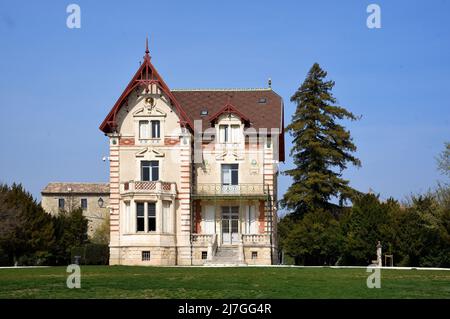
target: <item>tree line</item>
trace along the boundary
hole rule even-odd
[[[71,252],[73,248],[85,245],[88,241],[87,231],[88,227],[88,220],[84,217],[81,207],[68,212],[63,211],[59,214],[53,216],[45,212],[39,203],[19,184],[7,185],[3,183],[0,187],[0,265],[66,265],[71,263]]]
[[[285,129],[293,137],[293,146],[290,153],[295,167],[283,173],[292,178],[292,183],[280,203],[287,213],[278,224],[278,247],[285,262],[306,265],[369,265],[375,259],[377,242],[381,240],[384,253],[393,256],[395,265],[408,266],[450,267],[450,192],[448,184],[439,184],[436,189],[425,194],[412,196],[404,204],[392,198],[382,202],[376,194],[361,192],[349,186],[349,181],[341,177],[348,164],[361,166],[361,162],[352,154],[357,150],[349,131],[340,124],[340,120],[355,120],[359,118],[341,106],[336,105],[336,100],[332,93],[335,82],[326,79],[327,73],[316,63],[312,67],[303,83],[291,98],[297,106],[291,122]],[[450,143],[446,143],[446,148],[438,158],[438,167],[445,175],[450,176]]]
[[[382,242],[384,253],[394,256],[394,265],[450,267],[450,190],[448,184],[439,184],[434,191],[413,196],[403,203],[391,198],[382,202],[376,194],[364,193],[350,187],[349,181],[343,178],[342,174],[349,164],[361,167],[361,161],[353,155],[357,149],[348,130],[340,124],[341,120],[358,120],[357,116],[337,104],[332,92],[335,82],[326,79],[327,73],[316,63],[312,67],[303,83],[290,99],[298,106],[286,131],[294,138],[290,155],[295,166],[283,173],[292,178],[292,183],[279,204],[288,212],[278,223],[278,247],[285,261],[305,265],[369,265],[375,258],[375,248],[378,241]],[[87,234],[88,222],[80,208],[53,216],[45,212],[39,203],[19,184],[10,185],[0,184],[0,265],[65,265],[72,262],[73,251],[84,256],[91,255],[92,260],[107,262],[107,246],[86,250],[89,240]],[[438,167],[444,175],[450,177],[450,143],[446,143],[444,152],[438,156]],[[91,241],[107,242],[109,229],[106,222]]]

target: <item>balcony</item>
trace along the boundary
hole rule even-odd
[[[218,183],[201,183],[193,186],[193,197],[199,198],[218,197],[223,197],[228,198],[232,197],[243,198],[263,198],[263,199],[267,197],[267,188],[264,184],[260,183],[248,184],[243,183],[238,185],[225,185]]]
[[[142,194],[159,194],[176,195],[176,184],[171,182],[155,181],[129,181],[127,182],[122,182],[120,185],[120,191],[121,195]]]

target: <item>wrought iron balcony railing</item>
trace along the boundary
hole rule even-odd
[[[193,186],[193,195],[202,196],[263,196],[267,194],[267,191],[265,185],[261,183],[246,184],[230,185],[226,185],[218,183],[200,183]]]

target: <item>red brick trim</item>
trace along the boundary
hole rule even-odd
[[[194,202],[195,212],[195,227],[196,233],[201,233],[201,205],[199,200],[195,200]]]
[[[259,223],[259,233],[261,234],[265,233],[265,218],[264,213],[265,208],[264,201],[260,201],[259,206],[259,215],[258,219]]]
[[[179,144],[179,140],[178,139],[170,138],[165,138],[164,141],[164,145],[174,145]]]
[[[122,146],[134,146],[135,144],[135,142],[134,138],[120,138],[119,141],[119,145]]]

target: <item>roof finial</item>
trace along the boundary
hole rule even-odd
[[[272,81],[270,77],[268,79],[268,84],[269,88],[272,88]]]
[[[145,52],[147,56],[149,54],[148,41],[148,34],[146,37],[146,51]]]

